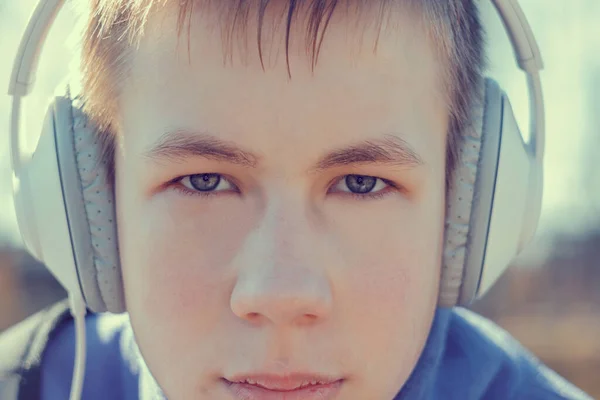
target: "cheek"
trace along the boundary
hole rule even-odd
[[[371,290],[379,294],[368,297],[385,303],[387,296],[398,296],[402,298],[404,294],[419,291],[436,283],[440,268],[441,242],[443,235],[443,201],[438,201],[439,197],[432,194],[424,201],[415,202],[403,199],[384,200],[379,207],[372,207],[367,218],[356,220],[349,218],[348,212],[336,219],[336,237],[344,239],[338,245],[342,249],[338,252],[344,256],[343,268],[353,280],[350,285],[357,284],[365,290]]]
[[[365,299],[364,304],[365,311],[375,309],[379,310],[386,309],[393,311],[392,315],[399,315],[403,313],[410,313],[415,307],[415,303],[429,302],[431,298],[437,296],[437,287],[439,275],[439,246],[438,235],[429,236],[430,229],[399,228],[396,232],[385,231],[379,234],[370,235],[369,243],[362,244],[360,254],[355,258],[361,261],[349,276],[348,285],[356,292],[361,293],[360,297]]]
[[[410,360],[415,361],[427,336],[437,301],[440,269],[441,246],[443,234],[443,202],[433,200],[417,204],[402,204],[384,208],[381,214],[374,214],[358,228],[352,224],[342,227],[347,234],[346,239],[344,269],[334,279],[340,283],[336,288],[336,294],[342,308],[353,345],[371,349],[372,358],[389,367],[389,371],[410,372]]]
[[[231,203],[234,199],[218,202],[203,202],[196,198],[188,198],[170,193],[161,193],[153,198],[146,199],[129,195],[121,196],[119,227],[125,289],[129,311],[133,314],[141,315],[150,323],[154,321],[157,329],[176,329],[182,332],[201,332],[214,327],[216,321],[228,314],[216,304],[226,306],[229,302],[229,294],[235,282],[235,278],[230,267],[232,257],[252,226],[251,214],[238,202],[235,207]],[[206,208],[197,206],[206,203]],[[215,306],[206,307],[207,303]]]

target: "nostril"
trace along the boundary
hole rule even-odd
[[[248,323],[252,325],[262,324],[264,319],[264,317],[261,313],[257,312],[246,312],[248,313],[237,314],[236,312],[236,315]]]
[[[299,322],[302,324],[312,324],[319,320],[319,318],[317,315],[313,314],[304,314],[302,319]]]
[[[251,312],[247,314],[247,318],[250,320],[254,320],[259,318],[260,314],[256,312]]]

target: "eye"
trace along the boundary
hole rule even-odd
[[[336,192],[344,192],[349,193],[355,197],[360,198],[370,198],[381,197],[390,192],[385,189],[393,189],[397,187],[394,184],[386,180],[372,176],[362,175],[347,175],[343,177],[334,185],[333,190]]]
[[[211,193],[236,189],[234,185],[220,175],[215,173],[204,173],[200,174],[189,175],[180,179],[179,182],[185,189],[184,190],[191,192],[194,194],[205,194],[207,195]]]

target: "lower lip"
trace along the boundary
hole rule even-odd
[[[288,391],[282,391],[266,389],[255,385],[240,383],[235,383],[225,380],[225,382],[230,392],[239,400],[331,400],[335,398],[339,392],[343,381],[341,380],[327,384],[315,385]]]

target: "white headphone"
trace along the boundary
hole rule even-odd
[[[19,144],[21,98],[29,94],[33,86],[39,57],[48,31],[65,0],[41,0],[30,19],[16,57],[8,91],[13,98],[10,134],[15,206],[19,228],[27,249],[48,268],[69,294],[77,332],[77,356],[71,393],[71,399],[80,399],[85,361],[85,320],[86,307],[95,312],[126,312],[118,249],[113,190],[100,157],[96,131],[82,111],[80,99],[71,99],[70,93],[56,98],[50,106],[36,150],[31,157],[23,156]],[[499,14],[512,44],[518,65],[527,74],[530,102],[530,140],[524,143],[507,96],[493,80],[486,78],[484,104],[473,111],[473,123],[462,134],[463,141],[455,173],[449,188],[439,306],[464,305],[486,292],[535,233],[541,210],[544,142],[544,109],[539,72],[543,66],[537,43],[517,0],[491,0]]]

